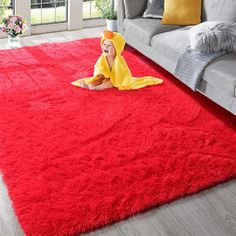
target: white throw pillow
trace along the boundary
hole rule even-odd
[[[194,51],[199,51],[207,53],[210,53],[222,51],[226,51],[231,52],[236,51],[236,23],[225,22],[215,21],[208,21],[210,22],[205,22],[192,27],[188,32],[188,33],[190,40],[190,48]]]

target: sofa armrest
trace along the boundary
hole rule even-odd
[[[125,15],[125,11],[124,0],[118,0],[117,10],[118,12],[117,18],[118,30],[119,33],[123,34],[123,26],[124,20],[126,16]]]

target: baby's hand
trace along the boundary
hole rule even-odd
[[[106,79],[104,75],[103,74],[100,74],[96,77],[100,80],[102,80]]]
[[[92,85],[97,86],[103,83],[103,80],[106,78],[101,74],[99,74],[96,78],[94,82],[92,82]]]

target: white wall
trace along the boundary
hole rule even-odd
[[[26,35],[30,35],[31,33],[31,28],[30,30],[31,22],[30,23],[31,18],[30,14],[31,8],[29,3],[32,1],[26,0],[15,0],[15,13],[16,15],[25,16],[23,17],[27,19],[27,25],[28,29],[25,34]]]
[[[67,0],[69,1],[68,10],[68,30],[72,30],[81,29],[83,26],[83,0]]]

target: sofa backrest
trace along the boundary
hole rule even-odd
[[[202,21],[216,21],[214,20],[223,21],[227,21],[236,22],[236,0],[202,0]],[[127,18],[133,18],[137,16],[142,15],[145,9],[147,4],[147,0],[119,0],[117,1],[122,1],[124,2],[125,10],[125,14]]]
[[[216,20],[221,21],[227,21],[236,22],[236,0],[203,0],[202,5],[202,20],[205,21],[212,21]]]
[[[127,18],[132,18],[137,16],[142,15],[145,9],[147,4],[147,0],[123,0],[124,2],[125,9],[125,13]],[[122,0],[117,0],[120,1]]]

